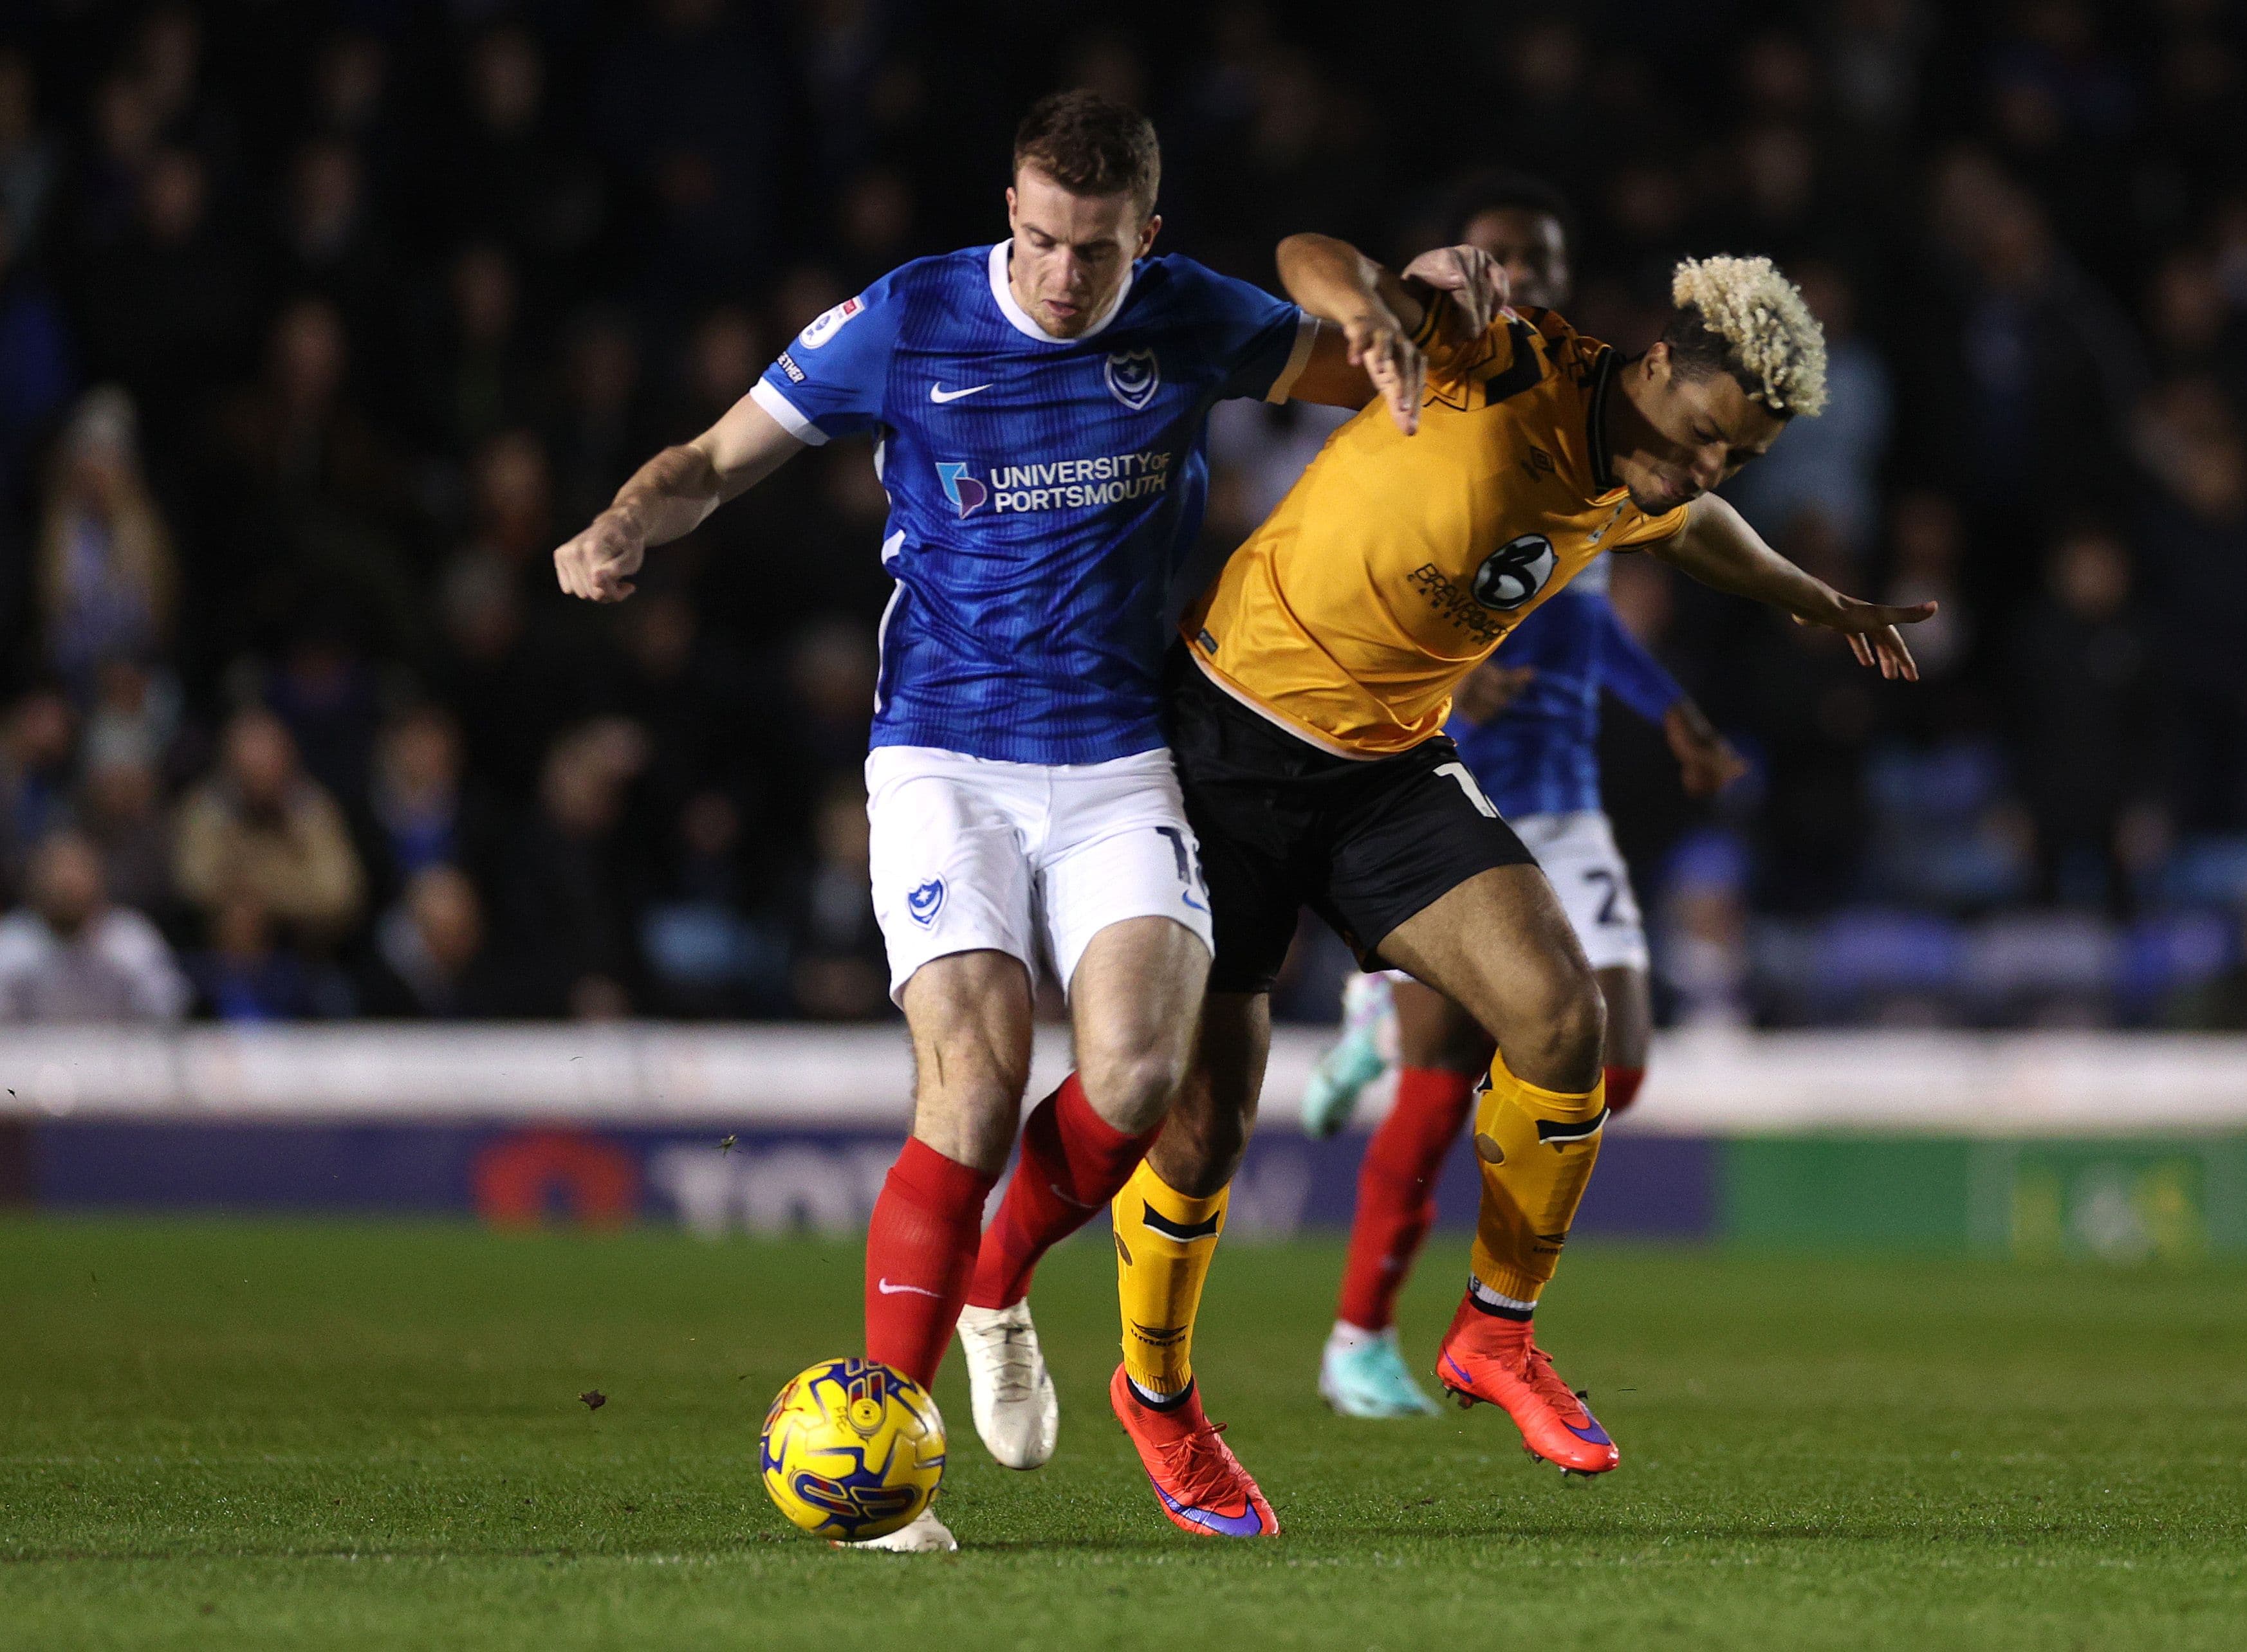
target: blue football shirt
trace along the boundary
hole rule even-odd
[[[1158,693],[1171,590],[1198,534],[1208,486],[1204,440],[1210,408],[1226,397],[1285,399],[1309,352],[1315,327],[1295,306],[1177,256],[1139,260],[1106,314],[1077,339],[1052,338],[1015,302],[1007,282],[1010,241],[907,263],[812,323],[765,372],[752,394],[789,432],[812,444],[864,431],[876,436],[875,465],[891,502],[880,555],[897,584],[884,617],[873,744],[928,746],[980,758],[1053,765],[1100,762],[1159,747]]]
[[[1459,747],[1462,758],[1499,813],[1509,819],[1601,809],[1598,752],[1602,691],[1612,692],[1638,715],[1656,722],[1684,694],[1675,679],[1622,626],[1606,595],[1608,564],[1603,556],[1526,618],[1507,637],[1495,658],[1501,666],[1533,667],[1535,675],[1499,715],[1479,725],[1455,714],[1445,728]]]

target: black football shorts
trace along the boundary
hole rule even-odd
[[[1438,735],[1402,754],[1368,761],[1338,757],[1311,745],[1226,694],[1178,649],[1172,652],[1168,677],[1169,738],[1182,783],[1186,815],[1198,837],[1210,896],[1216,950],[1209,989],[1239,993],[1267,992],[1287,953],[1301,906],[1308,905],[1330,925],[1369,969],[1383,967],[1378,944],[1400,925],[1466,880],[1492,867],[1535,864],[1532,854],[1483,796],[1448,737]]]

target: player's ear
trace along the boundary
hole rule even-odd
[[[1674,371],[1670,347],[1666,340],[1657,339],[1647,350],[1643,358],[1643,367],[1649,383],[1665,384]]]
[[[1018,199],[1016,188],[1011,182],[1005,191],[1007,220],[1011,229],[1015,221],[1018,208]]]
[[[1135,259],[1147,256],[1162,226],[1162,220],[1159,214],[1151,214],[1141,229],[1137,245],[1133,256]]]

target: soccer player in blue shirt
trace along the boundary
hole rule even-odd
[[[1609,1109],[1624,1111],[1643,1076],[1650,1023],[1647,947],[1631,884],[1602,803],[1597,752],[1602,691],[1665,732],[1690,795],[1709,795],[1741,773],[1745,765],[1670,675],[1622,626],[1606,596],[1610,559],[1601,557],[1526,619],[1461,689],[1446,730],[1485,794],[1539,860],[1597,975],[1608,1007],[1604,1076]],[[1433,1191],[1444,1161],[1471,1111],[1474,1083],[1491,1061],[1492,1041],[1472,1017],[1435,990],[1399,973],[1355,976],[1345,989],[1345,1034],[1315,1068],[1302,1102],[1305,1127],[1328,1136],[1346,1123],[1363,1089],[1396,1061],[1396,1102],[1367,1145],[1335,1322],[1322,1356],[1319,1389],[1337,1411],[1353,1416],[1389,1417],[1437,1410],[1410,1374],[1397,1346],[1393,1307],[1434,1216]],[[1547,186],[1518,176],[1473,184],[1465,199],[1461,239],[1489,254],[1506,272],[1514,301],[1560,310],[1568,301],[1569,266],[1566,207]]]
[[[1144,1154],[1187,1069],[1210,962],[1211,925],[1198,857],[1158,717],[1161,669],[1179,595],[1172,590],[1204,510],[1206,415],[1223,397],[1301,398],[1362,407],[1377,393],[1408,430],[1419,418],[1421,358],[1390,323],[1324,329],[1289,304],[1178,256],[1151,256],[1160,159],[1151,126],[1134,111],[1083,91],[1036,104],[1016,134],[1007,241],[907,263],[810,324],[718,425],[651,461],[555,559],[564,590],[601,603],[628,597],[647,547],[676,539],[809,445],[865,433],[891,507],[879,555],[898,584],[881,625],[881,660],[868,772],[873,897],[915,1057],[913,1134],[885,1180],[869,1227],[864,1285],[868,1355],[930,1385],[957,1322],[966,1354],[979,1433],[1003,1464],[1035,1468],[1053,1453],[1058,1412],[1026,1305],[1031,1268],[1045,1247],[1104,1207]],[[1068,993],[1078,1071],[1024,1123],[1021,1163],[977,1262],[984,1205],[1013,1145],[1030,1062],[1033,980],[1042,969]],[[1431,254],[1409,270],[1487,317],[1499,293],[1478,254]],[[932,1512],[879,1545],[912,1550],[957,1546]],[[1178,1448],[1207,1457],[1219,1481],[1231,1455],[1206,1428]]]

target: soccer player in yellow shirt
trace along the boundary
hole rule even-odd
[[[1680,263],[1661,340],[1631,360],[1540,308],[1503,312],[1485,330],[1457,325],[1455,300],[1402,282],[1341,242],[1303,235],[1281,244],[1279,268],[1290,296],[1376,360],[1394,360],[1400,337],[1423,351],[1343,429],[1185,617],[1171,694],[1171,737],[1208,886],[1218,944],[1193,1071],[1151,1154],[1113,1203],[1124,1335],[1110,1399],[1165,1505],[1244,1511],[1199,1529],[1246,1535],[1277,1528],[1268,1505],[1202,1413],[1189,1364],[1194,1315],[1260,1087],[1269,1039],[1268,993],[1305,904],[1327,918],[1369,967],[1401,966],[1471,1013],[1498,1044],[1474,1123],[1484,1187],[1467,1289],[1443,1342],[1436,1374],[1460,1402],[1502,1405],[1534,1454],[1581,1474],[1615,1468],[1616,1446],[1536,1343],[1532,1321],[1596,1157],[1603,1121],[1602,993],[1550,885],[1441,734],[1454,687],[1533,610],[1601,552],[1646,551],[1716,588],[1767,602],[1845,636],[1859,660],[1893,679],[1917,675],[1897,626],[1929,618],[1934,606],[1883,607],[1841,594],[1777,555],[1712,489],[1826,401],[1824,340],[1797,291],[1766,259],[1719,257]]]

